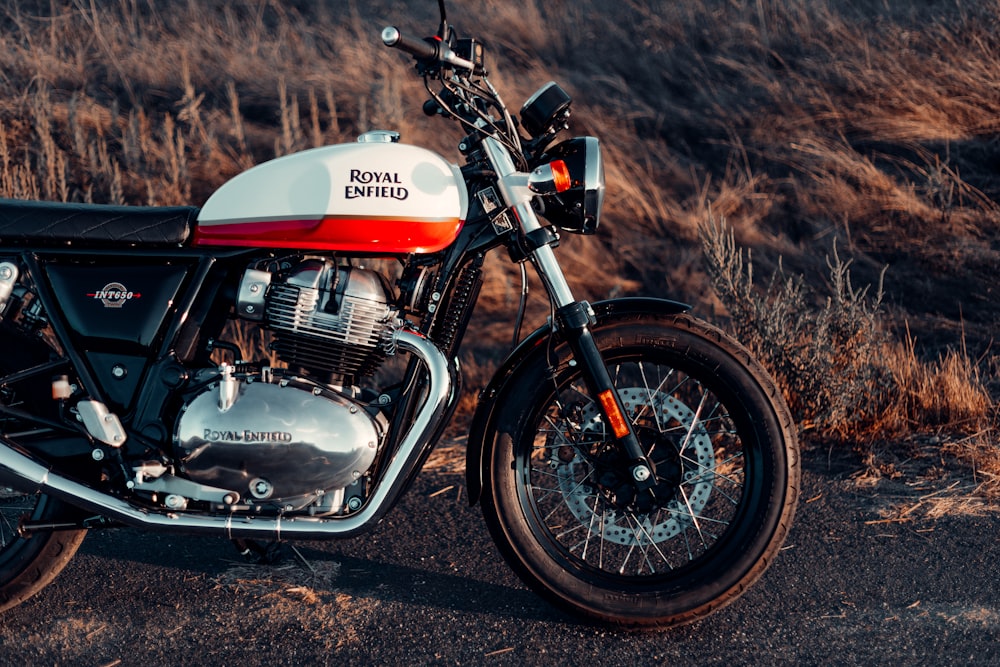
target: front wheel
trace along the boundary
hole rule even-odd
[[[486,485],[482,511],[503,556],[528,585],[557,606],[591,620],[632,628],[666,627],[696,620],[734,600],[762,575],[778,551],[790,526],[798,493],[799,459],[789,411],[771,379],[740,345],[715,328],[687,315],[657,318],[639,316],[594,327],[594,337],[639,440],[656,469],[654,494],[637,496],[629,477],[629,463],[608,435],[600,411],[586,390],[580,371],[563,343],[550,348],[508,386],[485,463]]]

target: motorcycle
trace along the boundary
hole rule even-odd
[[[558,607],[591,622],[627,628],[662,628],[701,618],[737,598],[772,563],[791,525],[798,489],[799,461],[791,414],[774,382],[742,346],[679,303],[657,298],[620,298],[591,303],[576,299],[555,255],[561,234],[593,235],[599,228],[605,188],[600,142],[591,136],[567,137],[572,99],[557,83],[544,84],[513,116],[489,81],[483,41],[457,37],[439,0],[441,23],[432,38],[416,39],[385,27],[382,42],[411,56],[430,96],[423,110],[458,122],[462,167],[389,131],[365,132],[356,143],[315,148],[260,164],[226,182],[202,206],[134,207],[6,200],[0,203],[0,516],[0,610],[10,609],[48,585],[71,559],[88,530],[122,526],[223,537],[236,541],[328,540],[358,536],[377,525],[413,481],[454,413],[462,389],[458,353],[478,299],[486,253],[504,248],[513,263],[534,268],[551,304],[551,315],[542,327],[521,338],[525,289],[513,333],[514,347],[479,395],[469,429],[466,468],[469,501],[479,505],[499,551],[525,584]],[[272,357],[251,360],[223,334],[233,320],[266,332]],[[397,271],[372,268],[388,257]]]

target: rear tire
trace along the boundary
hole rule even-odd
[[[78,549],[86,534],[86,530],[37,531],[27,538],[19,536],[17,531],[19,522],[23,516],[38,521],[50,520],[65,514],[65,506],[54,498],[41,494],[26,494],[3,487],[0,491],[0,612],[14,607],[37,593],[52,581],[65,567]]]
[[[506,560],[527,585],[560,608],[592,621],[632,628],[665,627],[687,623],[709,614],[738,598],[771,565],[790,527],[798,494],[799,458],[789,410],[773,382],[744,348],[717,329],[688,315],[653,317],[640,315],[595,327],[592,332],[643,447],[657,468],[656,500],[635,497],[627,478],[629,469],[605,435],[602,419],[563,343],[525,364],[500,399],[496,430],[485,454],[483,513],[491,532]]]
[[[18,533],[19,522],[25,517],[34,521],[53,521],[66,516],[70,507],[48,495],[20,491],[0,486],[0,612],[14,607],[37,593],[58,575],[77,551],[87,530],[39,531],[24,539]],[[26,334],[6,319],[0,322],[0,377],[50,361],[51,348],[39,337]],[[46,374],[38,374],[5,387],[0,394],[0,402],[38,416],[56,420],[55,401],[51,400],[51,380]],[[31,422],[22,422],[5,416],[0,423],[6,433],[32,429]]]

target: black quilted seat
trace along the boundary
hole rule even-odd
[[[182,206],[168,207],[140,207],[47,202],[0,199],[0,245],[71,245],[102,246],[115,245],[138,246],[174,246],[185,243],[200,210],[195,207]]]

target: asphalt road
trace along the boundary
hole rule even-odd
[[[461,474],[427,471],[404,501],[372,535],[345,542],[296,544],[308,568],[288,548],[285,562],[274,567],[245,564],[226,540],[154,535],[128,529],[92,533],[68,568],[44,593],[0,617],[0,665],[593,665],[773,665],[996,665],[1000,660],[1000,614],[999,515],[960,499],[970,480],[935,471],[933,480],[918,474],[870,485],[851,478],[852,463],[829,466],[824,452],[807,453],[801,506],[785,549],[761,581],[735,604],[700,622],[662,633],[622,633],[584,626],[560,614],[523,587],[507,569],[489,539],[478,510],[465,504]]]

